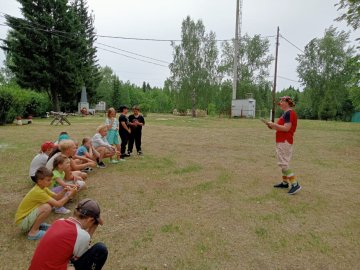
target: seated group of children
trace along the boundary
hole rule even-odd
[[[69,214],[71,211],[63,206],[78,192],[86,186],[85,181],[87,177],[87,173],[93,170],[94,167],[102,168],[106,167],[103,161],[104,158],[112,157],[117,153],[116,148],[108,143],[106,139],[107,129],[107,125],[102,125],[97,128],[97,132],[92,138],[86,137],[82,140],[82,144],[79,148],[66,132],[62,132],[59,137],[58,141],[54,143],[49,141],[42,143],[40,153],[35,156],[31,162],[29,173],[31,179],[35,182],[35,186],[29,191],[21,202],[15,216],[15,222],[20,228],[22,232],[27,234],[29,240],[37,240],[43,237],[50,225],[44,222],[53,209],[56,214]]]
[[[41,151],[33,159],[30,165],[29,176],[35,182],[35,186],[26,194],[19,206],[15,216],[15,223],[20,227],[22,231],[28,235],[28,239],[35,240],[41,239],[50,225],[44,222],[53,209],[56,214],[69,214],[71,211],[63,206],[78,192],[86,186],[85,181],[87,177],[87,173],[93,170],[94,167],[105,168],[106,166],[103,161],[104,158],[110,158],[110,163],[117,163],[125,157],[130,155],[130,151],[125,155],[124,144],[129,141],[129,145],[128,150],[132,150],[132,146],[135,142],[138,154],[141,154],[141,128],[145,123],[142,116],[139,113],[139,107],[134,108],[134,119],[130,124],[126,116],[127,110],[126,105],[120,108],[121,114],[118,122],[116,118],[116,111],[112,108],[109,109],[105,123],[97,128],[96,133],[92,138],[88,137],[83,138],[81,147],[78,147],[75,141],[71,140],[67,132],[60,133],[58,141],[54,143],[49,141],[45,142],[41,145]],[[118,137],[119,133],[123,141],[120,149]],[[131,130],[135,138],[131,140]],[[124,131],[126,131],[128,136],[124,137]]]

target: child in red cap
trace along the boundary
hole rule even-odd
[[[54,147],[54,143],[50,141],[45,141],[41,146],[41,151],[35,156],[31,162],[29,170],[29,175],[31,179],[35,182],[35,174],[37,170],[38,169],[46,165],[48,159],[48,155],[50,154]]]
[[[267,122],[268,127],[272,129],[276,130],[276,151],[278,160],[278,164],[282,171],[283,179],[281,183],[274,185],[275,188],[288,188],[290,183],[291,187],[289,191],[288,194],[292,195],[296,193],[301,190],[301,187],[295,178],[295,175],[288,165],[291,159],[293,150],[293,137],[297,127],[297,116],[294,110],[292,109],[295,105],[290,96],[285,96],[280,98],[279,105],[280,109],[284,111],[283,115],[278,119],[277,123]]]

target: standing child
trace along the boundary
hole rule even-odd
[[[295,180],[295,175],[288,165],[291,159],[293,150],[293,137],[297,127],[297,116],[295,112],[292,108],[295,104],[292,99],[288,96],[280,97],[280,101],[278,104],[280,108],[284,112],[279,119],[277,123],[268,122],[267,124],[269,128],[276,130],[276,151],[278,160],[278,164],[282,171],[282,175],[283,181],[280,183],[273,186],[276,188],[288,188],[290,183],[291,187],[288,192],[291,196],[301,190],[301,185]]]
[[[119,122],[116,118],[116,112],[114,108],[109,108],[107,113],[107,117],[105,123],[108,129],[107,136],[107,140],[111,145],[115,145],[117,150],[117,160],[112,160],[114,159],[110,158],[110,163],[117,163],[119,162],[120,154],[120,146],[118,137],[119,127]]]
[[[134,142],[135,140],[135,144],[137,151],[138,155],[142,155],[141,143],[142,133],[142,128],[145,124],[145,122],[144,117],[140,114],[140,110],[138,106],[134,106],[132,109],[133,113],[129,117],[129,123],[131,131],[129,135],[128,152],[129,155],[131,155],[133,148]]]
[[[35,174],[38,168],[39,168],[46,165],[48,158],[49,155],[52,151],[54,147],[54,143],[49,141],[45,141],[41,146],[41,151],[35,156],[31,162],[29,171],[29,175],[31,179],[35,182]]]
[[[21,229],[23,233],[28,233],[28,240],[37,240],[43,237],[46,231],[50,226],[48,223],[43,223],[50,214],[52,207],[62,207],[70,198],[76,194],[76,189],[72,189],[68,187],[59,193],[55,194],[47,188],[51,185],[51,180],[53,173],[45,167],[40,167],[35,174],[35,180],[36,184],[26,195],[21,202],[17,210],[15,217],[15,222]]]
[[[122,106],[120,106],[120,110],[119,125],[120,123],[119,129],[119,133],[121,140],[121,153],[120,157],[123,161],[124,159],[124,158],[129,156],[130,155],[126,154],[126,146],[128,142],[128,138],[131,133],[131,131],[129,127],[129,121],[126,115],[127,115],[128,111],[128,107],[124,105]]]
[[[79,191],[81,189],[85,187],[85,182],[81,180],[69,181],[65,181],[65,171],[70,169],[70,159],[63,155],[59,155],[61,156],[56,157],[53,164],[54,168],[53,170],[53,174],[51,186],[51,190],[56,193],[59,193],[67,187],[74,188],[75,188]],[[58,214],[67,214],[71,212],[70,210],[62,206],[63,207],[56,207],[54,208],[54,212]]]

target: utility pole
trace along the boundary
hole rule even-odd
[[[242,1],[244,0],[236,0],[236,22],[235,35],[234,54],[233,75],[232,100],[236,100],[237,86],[237,82],[238,78],[237,74],[238,66],[238,61],[239,55],[238,57],[239,49],[239,42],[241,34],[242,13]],[[233,117],[233,112],[231,112],[231,113]]]
[[[275,97],[276,88],[277,76],[277,70],[278,56],[279,38],[279,27],[277,27],[277,31],[276,46],[275,63],[275,68],[274,79],[272,95],[273,102],[272,107],[272,112],[271,121],[274,122],[275,114],[275,104],[276,106]]]

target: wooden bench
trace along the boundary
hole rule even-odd
[[[67,118],[67,116],[68,114],[60,112],[50,112],[50,115],[54,118],[51,122],[50,125],[60,125],[58,124],[64,125],[64,122],[68,124],[69,125],[71,125],[70,121]]]

